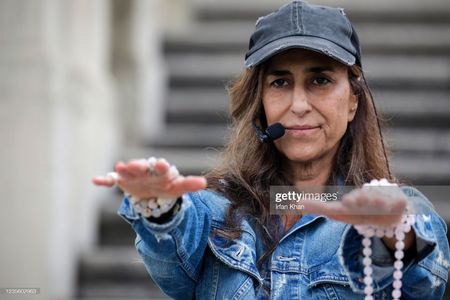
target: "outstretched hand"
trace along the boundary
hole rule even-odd
[[[310,213],[325,215],[333,219],[346,223],[355,225],[368,224],[378,226],[387,226],[398,222],[404,213],[407,205],[407,199],[399,187],[395,186],[369,186],[358,188],[343,196],[341,201],[322,202],[310,200],[304,202],[305,212]]]
[[[101,176],[95,177],[91,180],[95,185],[108,187],[112,187],[116,185],[124,192],[132,196],[137,199],[146,199],[154,197],[169,198],[176,198],[187,192],[192,192],[206,188],[207,184],[206,179],[200,176],[186,176],[179,175],[178,171],[173,167],[164,159],[157,159],[154,164],[154,174],[149,174],[149,164],[144,158],[139,160],[131,160],[126,163],[122,162],[118,162],[115,166],[115,170],[118,176],[115,178],[111,176]]]

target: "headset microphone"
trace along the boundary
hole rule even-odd
[[[275,140],[280,138],[285,134],[285,130],[284,126],[280,123],[275,123],[267,127],[268,128],[264,131],[253,122],[253,126],[256,132],[258,138],[261,142],[266,143],[271,141],[275,141]]]

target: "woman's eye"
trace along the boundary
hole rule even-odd
[[[278,79],[274,80],[271,84],[276,87],[281,87],[286,85],[289,83],[284,79]]]
[[[313,84],[318,85],[324,85],[330,82],[331,81],[324,77],[316,77],[315,79],[314,77]]]

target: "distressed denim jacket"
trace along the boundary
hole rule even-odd
[[[210,190],[184,194],[182,208],[171,220],[163,224],[152,223],[135,212],[129,200],[125,197],[118,212],[133,228],[137,234],[135,245],[152,279],[169,297],[179,299],[364,299],[364,291],[361,237],[351,225],[332,220],[324,216],[307,214],[285,233],[268,263],[271,295],[266,296],[260,293],[266,277],[257,269],[258,249],[261,242],[257,232],[245,218],[241,221],[242,234],[240,239],[229,241],[213,233],[214,229],[223,229],[224,215],[230,200]],[[423,194],[410,187],[401,187],[416,213],[416,222],[413,226],[416,236],[417,255],[405,263],[403,270],[402,299],[442,299],[447,281],[450,257],[446,225]],[[379,238],[373,237],[372,248],[374,299],[391,299],[394,258]]]

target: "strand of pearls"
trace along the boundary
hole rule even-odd
[[[136,212],[142,215],[147,218],[151,217],[158,218],[163,214],[171,210],[178,198],[159,198],[141,199],[137,199],[130,197],[132,203]]]
[[[372,261],[371,257],[372,253],[371,244],[371,238],[375,236],[380,238],[385,236],[386,237],[391,238],[395,236],[396,240],[396,250],[394,255],[396,259],[394,266],[392,299],[396,300],[401,298],[402,274],[404,252],[403,250],[405,246],[404,242],[405,234],[411,230],[411,228],[415,221],[415,215],[403,215],[401,220],[399,223],[389,226],[384,227],[368,225],[354,225],[355,229],[363,236],[362,242],[363,248],[364,281],[365,287],[364,291],[365,295],[365,300],[373,300],[373,276]],[[373,180],[368,184],[364,184],[364,186],[396,186],[396,184],[391,184],[385,179]]]

